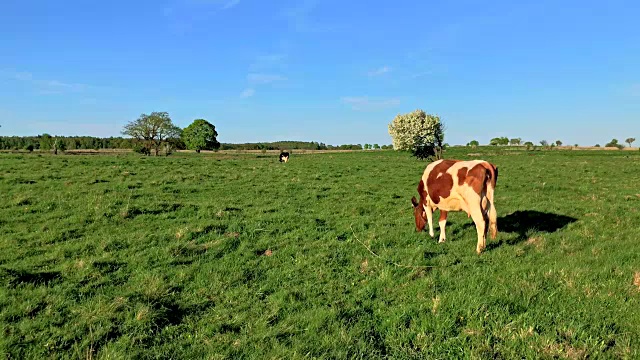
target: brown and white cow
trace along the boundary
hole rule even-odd
[[[497,232],[497,214],[494,202],[494,192],[499,171],[495,165],[483,160],[464,161],[458,160],[439,160],[429,164],[426,168],[419,183],[417,188],[420,198],[419,203],[415,196],[411,199],[414,207],[415,225],[418,232],[423,231],[428,221],[430,237],[434,237],[432,214],[436,208],[440,210],[440,216],[439,220],[440,232],[439,243],[444,242],[446,238],[445,229],[448,211],[464,211],[472,218],[476,226],[478,238],[476,251],[479,255],[486,247],[487,224],[491,232],[491,238],[495,239]]]

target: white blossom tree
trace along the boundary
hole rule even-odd
[[[434,156],[438,159],[441,158],[444,141],[444,125],[441,121],[439,116],[428,114],[420,109],[414,111],[406,114],[398,114],[388,126],[388,132],[392,138],[394,150],[411,151],[413,155],[419,158],[424,158]]]

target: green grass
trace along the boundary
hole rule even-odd
[[[499,235],[481,256],[475,255],[476,231],[465,213],[450,213],[445,244],[438,244],[425,233],[415,233],[410,199],[426,164],[396,152],[362,152],[333,154],[295,155],[284,165],[271,155],[180,155],[163,159],[134,156],[65,156],[0,154],[0,354],[14,359],[71,358],[442,358],[640,358],[640,277],[640,224],[640,154],[621,152],[539,152],[481,150],[480,157],[496,163],[500,170],[496,196]],[[445,157],[471,159],[468,149],[451,149]],[[360,242],[383,258],[374,257]],[[396,267],[391,262],[418,268]]]

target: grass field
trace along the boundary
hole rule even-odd
[[[156,158],[133,155],[63,156],[0,153],[0,354],[10,359],[77,358],[259,358],[263,359],[328,358],[640,358],[640,152],[549,151],[543,152],[472,150],[501,169],[496,192],[499,235],[481,256],[475,255],[476,229],[464,213],[450,213],[446,243],[438,244],[425,233],[415,233],[410,201],[426,163],[392,151],[297,155],[287,164],[278,163],[276,155],[244,154],[185,154]],[[447,151],[446,158],[472,159],[469,148]]]

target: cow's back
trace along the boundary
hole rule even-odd
[[[493,165],[483,160],[473,160],[469,161],[453,160],[438,160],[428,165],[423,174],[421,186],[419,186],[419,193],[422,187],[421,197],[427,197],[437,207],[449,211],[454,211],[463,210],[468,212],[468,204],[469,198],[475,194],[482,196],[486,189],[486,180],[491,179],[495,185],[496,170]]]

